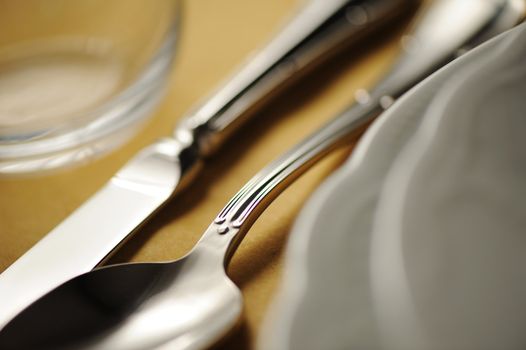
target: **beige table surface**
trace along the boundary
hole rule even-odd
[[[298,4],[297,0],[192,0],[186,2],[179,52],[166,97],[148,123],[133,140],[111,154],[90,164],[40,177],[0,180],[0,272],[6,268],[98,189],[138,150],[160,136],[167,135],[182,113],[209,92],[252,52],[263,44]],[[352,101],[353,92],[358,88],[371,85],[389,65],[397,50],[400,31],[398,26],[338,58],[322,70],[291,89],[286,97],[275,100],[250,123],[235,141],[227,143],[196,179],[194,185],[175,198],[120,251],[112,258],[112,262],[170,260],[181,256],[189,250],[225,203],[247,180],[268,162],[312,131]],[[241,327],[216,347],[222,349],[248,349],[253,348],[268,305],[280,284],[284,249],[291,226],[299,210],[312,192],[350,153],[351,146],[332,154],[312,169],[281,195],[259,219],[240,246],[228,269],[229,275],[241,289],[245,300],[245,309]]]

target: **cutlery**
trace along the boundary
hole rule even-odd
[[[212,154],[228,136],[234,132],[253,112],[279,91],[315,66],[319,65],[336,51],[401,15],[414,0],[314,0],[307,3],[269,43],[202,104],[184,117],[175,130],[172,138],[162,140],[146,148],[124,166],[107,184],[0,275],[0,300],[10,300],[0,308],[0,328],[26,306],[58,285],[97,266],[142,223],[179,190],[191,181],[193,176],[201,167],[203,158]]]
[[[234,252],[254,221],[276,196],[320,157],[358,131],[389,105],[384,97],[394,98],[442,65],[454,58],[455,52],[496,34],[503,29],[499,16],[510,12],[507,6],[514,1],[463,0],[444,0],[434,3],[420,20],[410,37],[421,44],[404,53],[389,75],[370,94],[368,99],[358,99],[357,103],[263,169],[238,192],[219,213],[190,253],[177,261],[165,263],[135,263],[103,267],[76,277],[56,288],[23,311],[0,332],[0,349],[34,348],[116,349],[142,349],[163,346],[172,349],[199,349],[210,345],[228,331],[238,321],[242,307],[242,293],[228,277],[225,270]]]

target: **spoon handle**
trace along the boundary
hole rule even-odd
[[[227,263],[247,231],[263,210],[290,184],[320,158],[337,145],[346,137],[357,132],[384,110],[388,108],[395,99],[428,75],[454,58],[457,48],[470,48],[472,44],[491,37],[499,33],[501,28],[481,33],[477,30],[499,13],[506,1],[502,0],[468,0],[472,6],[465,6],[467,0],[442,0],[433,5],[417,23],[410,37],[416,44],[411,48],[404,51],[390,73],[369,93],[362,89],[357,95],[357,103],[343,112],[316,132],[267,166],[257,174],[229,201],[206,231],[196,247],[212,247],[214,252]],[[452,30],[463,32],[462,36],[451,36],[450,40],[443,35],[444,25],[444,14],[453,13],[456,20],[451,23],[462,23]]]
[[[216,247],[222,246],[220,255],[226,257],[225,263],[228,261],[247,231],[263,210],[289,185],[319,159],[338,145],[348,137],[362,131],[363,127],[384,109],[377,100],[371,100],[365,103],[358,103],[348,109],[280,157],[269,164],[253,177],[228,203],[221,211],[210,226],[198,244]]]

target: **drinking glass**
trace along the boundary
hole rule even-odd
[[[179,4],[177,0],[0,0],[0,175],[41,172],[91,159],[121,144],[131,136],[140,124],[152,111],[162,94],[173,60],[178,33]]]

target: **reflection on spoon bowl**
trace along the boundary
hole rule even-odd
[[[197,249],[185,257],[172,263],[145,263],[116,265],[108,268],[101,268],[71,280],[49,293],[37,303],[33,304],[4,328],[0,337],[0,349],[60,349],[64,348],[129,349],[142,349],[154,347],[175,339],[170,345],[176,348],[199,348],[208,345],[207,336],[215,338],[235,323],[242,309],[242,299],[239,290],[227,277],[222,264],[210,264],[213,255],[203,249]],[[28,328],[32,333],[28,338]]]

